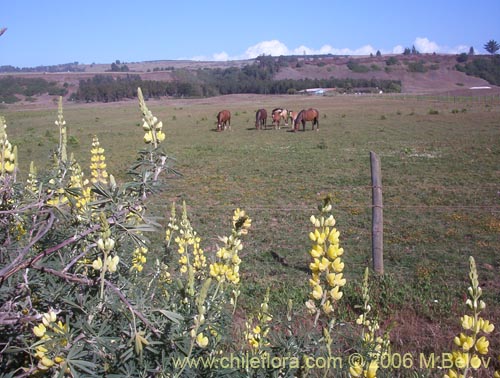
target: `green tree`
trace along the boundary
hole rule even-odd
[[[487,52],[491,54],[495,54],[500,48],[500,46],[497,41],[493,40],[489,40],[484,46],[484,48]]]
[[[472,56],[473,55],[475,55],[475,52],[473,47],[471,46],[469,50],[469,53],[468,54]]]

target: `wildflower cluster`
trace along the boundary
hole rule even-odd
[[[321,312],[328,316],[333,312],[333,304],[341,299],[343,294],[341,288],[345,285],[346,280],[343,276],[344,263],[341,258],[344,251],[339,244],[339,238],[340,232],[334,227],[336,222],[330,212],[332,207],[328,198],[320,209],[321,215],[318,219],[314,215],[309,219],[316,229],[308,235],[313,242],[313,246],[309,253],[313,260],[310,266],[312,277],[309,281],[311,289],[310,298],[306,303],[307,308],[312,314],[316,314],[316,322]]]
[[[104,184],[108,184],[108,174],[106,170],[106,165],[105,161],[104,148],[101,147],[97,136],[94,136],[92,141],[91,158],[91,163],[90,167],[91,171],[91,182],[94,184],[99,183]]]
[[[251,347],[253,352],[260,352],[262,347],[266,347],[270,345],[267,339],[268,334],[270,329],[269,324],[272,320],[272,316],[269,312],[269,287],[262,303],[261,304],[260,309],[257,315],[257,321],[254,326],[252,319],[246,322],[246,326],[245,337]]]
[[[357,361],[354,365],[350,367],[349,373],[351,377],[355,378],[360,377],[375,377],[379,366],[378,362],[383,353],[387,352],[390,343],[388,338],[377,335],[377,332],[380,328],[377,319],[369,319],[368,315],[371,311],[368,280],[369,274],[369,269],[366,267],[363,281],[362,294],[363,301],[362,310],[362,314],[357,318],[356,323],[362,327],[362,332],[361,337],[363,346],[367,351],[368,359],[364,359]]]
[[[13,173],[16,165],[17,156],[17,148],[12,146],[8,140],[6,130],[7,126],[4,118],[0,116],[0,176],[2,176],[6,173],[10,174]]]
[[[219,248],[216,254],[218,261],[210,265],[210,275],[220,282],[230,282],[234,284],[238,284],[240,280],[239,267],[241,260],[238,254],[242,249],[243,247],[240,237],[247,234],[251,224],[251,219],[246,215],[245,211],[238,208],[234,212],[233,216],[232,233],[229,237],[220,237],[219,239],[224,243],[223,247]]]
[[[179,233],[179,235],[174,240],[177,245],[177,251],[180,256],[178,261],[180,265],[180,272],[184,273],[188,272],[189,267],[192,267],[194,274],[199,277],[205,275],[206,259],[203,250],[200,245],[201,239],[191,225],[187,215],[186,203],[184,201],[183,206],[183,212],[179,227],[175,226]],[[192,256],[189,252],[190,248],[192,249]],[[175,217],[175,208],[172,216]],[[175,228],[170,228],[171,233]],[[176,220],[172,223],[176,225]]]
[[[141,246],[134,249],[132,256],[132,264],[131,270],[137,270],[135,271],[140,272],[142,271],[147,260],[146,256],[148,251],[148,248],[144,246]]]
[[[452,351],[454,366],[444,377],[447,378],[455,378],[468,377],[469,368],[476,370],[481,367],[482,361],[480,356],[488,354],[489,342],[486,337],[494,330],[494,325],[489,321],[481,317],[480,313],[485,309],[486,305],[480,298],[482,294],[482,290],[479,284],[477,270],[474,258],[470,257],[469,261],[470,265],[470,269],[469,276],[471,285],[468,289],[469,297],[466,302],[467,307],[472,311],[471,315],[464,315],[461,319],[462,332],[453,339],[457,349]]]
[[[146,106],[142,92],[143,91],[138,87],[138,95],[140,106],[143,116],[143,123],[142,127],[145,132],[144,139],[145,144],[152,144],[156,149],[160,143],[164,141],[165,135],[162,130],[163,126],[162,121],[159,121]]]
[[[26,189],[30,191],[30,192],[34,194],[38,194],[38,188],[39,182],[37,178],[37,170],[35,166],[33,161],[31,161],[28,176],[26,183]]]
[[[91,188],[88,180],[84,178],[84,174],[79,164],[71,158],[72,163],[70,169],[71,174],[70,179],[69,188],[74,189],[71,193],[75,196],[74,208],[73,208],[76,213],[78,218],[81,219],[81,216],[87,212],[88,212],[89,208],[88,204],[91,202],[92,198]]]
[[[34,354],[38,361],[37,369],[44,371],[54,368],[64,369],[65,358],[64,357],[64,348],[68,343],[69,331],[69,327],[61,321],[57,321],[57,315],[52,309],[49,312],[42,315],[42,321],[37,325],[33,327],[33,334],[40,340],[34,345],[35,352]]]
[[[64,120],[63,111],[62,98],[60,95],[58,103],[58,115],[57,119],[55,123],[59,128],[59,138],[60,136],[58,152],[56,158],[56,165],[59,165],[59,163],[66,163],[67,159],[67,132],[66,121]]]

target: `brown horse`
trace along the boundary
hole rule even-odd
[[[284,108],[277,108],[273,109],[272,114],[273,124],[276,126],[274,127],[280,129],[280,123],[282,118],[284,120],[285,126],[288,126],[288,118],[289,120],[290,111]]]
[[[298,112],[294,111],[290,111],[289,114],[289,116],[292,122],[292,125],[296,124],[295,123],[295,121],[298,115]]]
[[[223,110],[218,113],[217,118],[217,131],[222,131],[226,129],[227,126],[230,130],[231,129],[230,124],[231,115],[230,111],[226,110]]]
[[[302,123],[303,129],[304,132],[305,130],[305,126],[307,121],[311,121],[312,123],[312,130],[314,130],[314,126],[316,125],[316,130],[319,130],[319,113],[317,109],[309,108],[308,110],[304,109],[299,112],[294,122],[294,131],[297,131],[298,129],[299,124]]]
[[[262,127],[266,128],[267,126],[267,111],[264,109],[259,109],[256,113],[256,120],[255,125],[256,129],[262,129]]]

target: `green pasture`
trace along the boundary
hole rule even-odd
[[[183,175],[168,180],[163,191],[148,204],[150,214],[167,220],[172,202],[186,201],[193,225],[201,236],[206,254],[215,253],[218,237],[229,233],[232,211],[237,207],[245,209],[253,221],[242,255],[242,291],[249,301],[259,303],[268,285],[272,288],[272,301],[275,306],[285,305],[288,298],[293,298],[297,307],[301,306],[309,291],[308,282],[310,217],[324,196],[331,194],[334,200],[334,212],[345,253],[345,274],[349,280],[345,295],[347,304],[340,314],[347,315],[360,300],[359,282],[365,267],[371,265],[371,191],[369,152],[375,151],[381,158],[384,205],[384,253],[386,276],[373,280],[373,296],[380,306],[380,316],[398,321],[398,313],[451,327],[459,325],[459,319],[448,314],[461,314],[468,281],[468,256],[473,255],[477,262],[488,313],[500,316],[500,101],[462,98],[333,96],[329,97],[295,96],[239,96],[206,99],[149,101],[148,107],[164,124],[166,152],[176,160],[174,167]],[[137,101],[117,104],[65,105],[64,116],[69,128],[69,147],[83,167],[88,166],[92,136],[97,135],[106,154],[109,172],[123,182],[126,178],[126,170],[142,143],[141,117]],[[26,175],[31,159],[42,168],[59,138],[56,125],[57,106],[44,110],[0,110],[7,120],[9,140],[18,146],[21,176]],[[290,133],[290,128],[255,130],[255,111],[262,107],[269,111],[279,106],[297,110],[313,106],[320,111],[320,129],[313,132],[309,122],[305,132]],[[224,107],[232,112],[231,131],[216,132],[215,114]],[[160,243],[162,232],[153,238]]]

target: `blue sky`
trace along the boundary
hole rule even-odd
[[[262,54],[278,55],[322,53],[364,55],[379,50],[384,54],[401,52],[406,47],[415,46],[420,52],[453,53],[468,52],[471,45],[477,53],[485,53],[483,46],[490,39],[500,41],[500,0],[453,1],[429,0],[410,1],[290,0],[285,1],[263,0],[242,1],[238,0],[210,0],[204,1],[170,0],[140,1],[90,0],[80,1],[0,0],[0,26],[8,29],[0,38],[0,65],[27,67],[74,62],[85,63],[137,62],[152,60],[177,60],[181,59],[214,60],[248,59]]]

